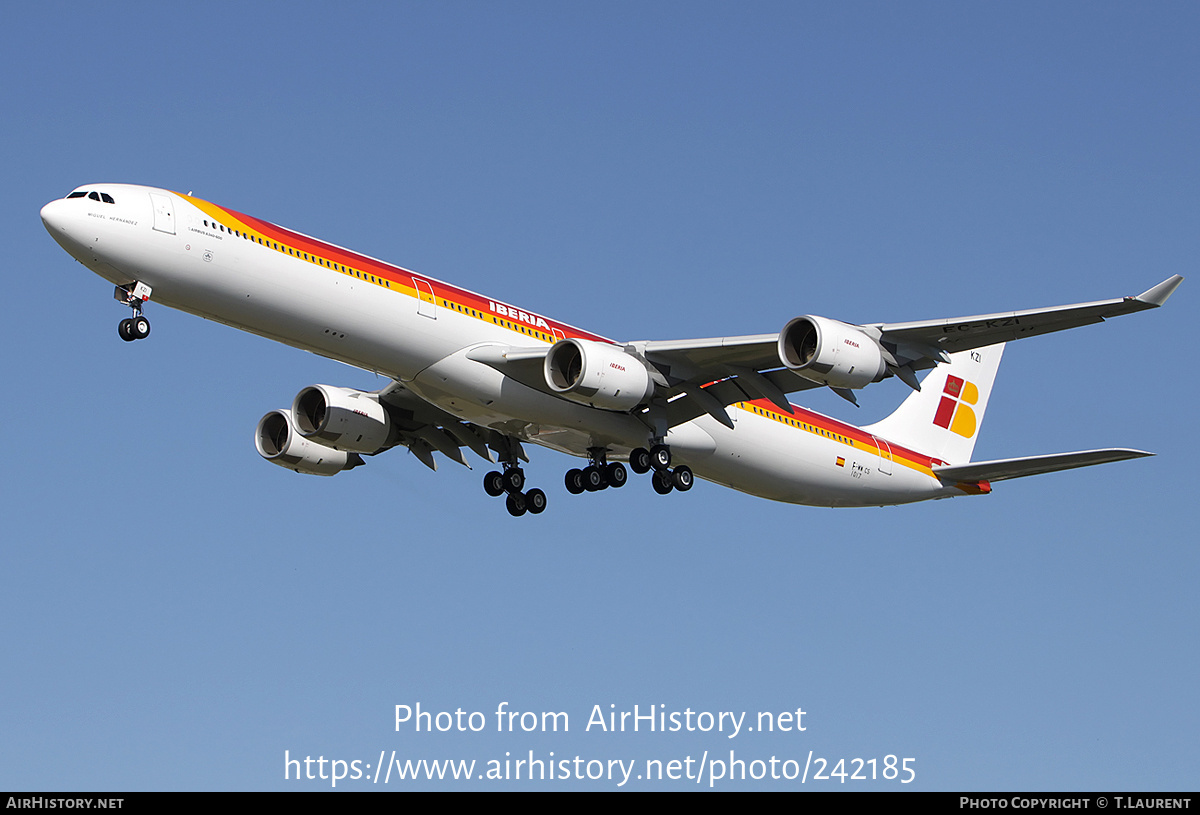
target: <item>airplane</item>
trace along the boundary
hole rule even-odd
[[[89,183],[42,207],[41,220],[55,241],[84,266],[115,285],[115,298],[133,312],[117,326],[121,340],[140,341],[151,333],[143,306],[156,302],[384,375],[392,382],[375,393],[321,384],[301,389],[290,408],[267,412],[255,428],[255,447],[265,460],[300,473],[329,476],[363,465],[366,458],[402,446],[433,470],[441,456],[469,467],[463,448],[500,467],[483,476],[486,494],[503,498],[511,515],[540,514],[548,502],[543,489],[528,489],[521,463],[529,460],[522,443],[530,443],[588,460],[565,473],[564,486],[572,494],[624,486],[629,472],[649,474],[656,493],[687,492],[699,478],[771,500],[825,507],[883,506],[991,492],[991,482],[1152,455],[1135,449],[1113,448],[977,462],[971,459],[1005,343],[1162,306],[1183,280],[1178,274],[1136,296],[1039,309],[925,321],[855,325],[817,315],[797,316],[776,333],[674,341],[614,341],[500,300],[490,298],[194,197],[148,186]],[[894,376],[913,391],[890,416],[861,428],[790,403],[788,394],[825,386],[857,405],[855,391]]]

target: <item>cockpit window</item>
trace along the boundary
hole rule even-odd
[[[115,204],[114,198],[108,193],[93,191],[75,191],[67,195],[67,199],[71,199],[87,197],[88,199],[109,204]]]

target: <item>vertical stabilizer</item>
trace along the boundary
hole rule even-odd
[[[924,378],[921,391],[913,393],[888,417],[863,429],[887,440],[954,465],[965,464],[970,461],[1005,345],[1001,344],[950,354],[950,362],[940,364]]]

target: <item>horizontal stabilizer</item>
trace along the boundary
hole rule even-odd
[[[1055,454],[972,463],[958,466],[936,466],[932,468],[935,475],[944,482],[997,481],[1149,456],[1154,454],[1132,449],[1113,448],[1107,449]]]

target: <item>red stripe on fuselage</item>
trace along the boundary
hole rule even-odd
[[[443,300],[477,311],[483,316],[494,317],[503,322],[521,323],[511,317],[514,312],[523,311],[535,320],[527,325],[552,333],[556,330],[565,337],[612,343],[609,339],[545,317],[525,309],[517,309],[507,304],[443,282],[304,235],[252,216],[206,202],[257,231],[265,238],[300,252],[382,278],[409,289],[414,288],[414,278],[430,285],[437,300]],[[509,315],[500,314],[492,310],[492,303],[506,306]],[[549,330],[542,326],[538,319],[544,322]]]
[[[864,445],[866,449],[890,449],[893,459],[904,459],[922,467],[929,468],[946,463],[870,434],[856,426],[850,425],[792,404],[794,414],[790,415],[780,410],[769,400],[762,399],[747,402],[762,412],[782,421],[791,420],[818,428],[834,434],[843,436]]]

